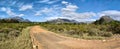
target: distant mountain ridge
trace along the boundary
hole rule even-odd
[[[108,22],[117,21],[113,19],[109,16],[102,16],[100,19],[92,22],[91,21],[85,22],[79,22],[75,20],[66,19],[60,18],[47,21],[47,22],[52,23],[77,23],[82,24],[80,23],[84,24],[82,23],[88,24],[92,23],[97,24],[110,23]]]
[[[22,18],[23,17],[9,17],[11,18],[6,18],[0,19],[0,23],[12,23],[25,22],[32,22],[30,20]]]
[[[78,23],[78,21],[66,19],[61,18],[57,18],[59,19],[50,20],[46,22],[53,23]]]
[[[22,18],[23,17],[12,17],[9,19],[15,19],[19,21],[20,22],[32,22],[30,20]]]
[[[45,21],[48,23],[56,23],[54,24],[59,23],[71,23],[84,24],[82,23],[87,24],[88,24],[92,23],[97,24],[110,23],[108,22],[117,21],[113,19],[109,16],[102,16],[99,20],[93,21],[79,22],[79,21],[67,19],[63,18],[59,18],[51,20]],[[26,22],[32,22],[30,20],[22,18],[23,17],[10,17],[8,18],[0,19],[0,23],[13,23]]]

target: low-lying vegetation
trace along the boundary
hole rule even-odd
[[[105,39],[106,37],[110,37],[115,34],[120,34],[120,23],[118,22],[109,22],[111,23],[101,24],[73,24],[69,23],[59,24],[47,24],[41,25],[51,31],[61,34],[74,37],[78,38],[89,39]]]
[[[29,34],[29,28],[25,28],[28,26],[31,26],[33,24],[23,23],[1,23],[0,26],[0,49],[32,49],[32,46]]]

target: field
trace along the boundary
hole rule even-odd
[[[77,38],[84,39],[98,39],[96,40],[100,39],[104,39],[114,36],[112,35],[120,34],[120,25],[119,25],[120,23],[112,22],[114,23],[103,24],[99,25],[95,24],[72,24],[70,23],[60,24],[44,23],[1,23],[0,26],[0,49],[32,49],[32,45],[31,40],[29,33],[30,26],[38,25],[45,29],[56,33],[59,34],[66,36]]]

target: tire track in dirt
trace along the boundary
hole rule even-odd
[[[33,48],[36,49],[120,49],[120,38],[113,40],[101,41],[103,40],[86,40],[74,38],[69,37],[65,37],[54,33],[43,29],[39,26],[33,26],[30,30],[31,39],[33,43]]]

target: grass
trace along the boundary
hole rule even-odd
[[[23,29],[20,35],[18,36],[20,37],[15,38],[17,39],[11,40],[1,41],[0,44],[0,49],[32,49],[32,44],[30,38],[29,31],[29,27],[24,29]]]
[[[29,33],[29,28],[30,30],[29,26],[40,25],[39,23],[0,23],[0,49],[33,49],[32,46],[32,45]],[[26,29],[26,27],[27,27],[27,28]],[[17,31],[18,31],[18,32],[17,33]]]
[[[36,23],[0,23],[0,49],[32,49],[32,45],[29,33],[29,29],[30,29],[29,26],[37,25],[40,23],[34,24]],[[28,28],[26,28],[27,26]]]

